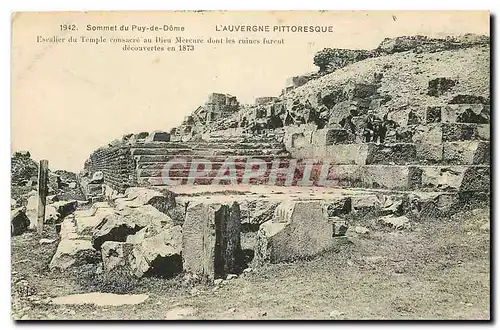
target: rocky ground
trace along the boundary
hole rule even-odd
[[[181,275],[171,279],[144,278],[139,281],[116,284],[104,282],[91,266],[63,272],[49,271],[48,266],[58,242],[54,226],[46,226],[42,242],[37,234],[30,232],[12,238],[12,316],[18,320],[57,319],[303,319],[490,319],[490,233],[488,208],[458,214],[449,219],[425,220],[411,223],[411,228],[399,230],[387,229],[368,219],[351,224],[348,243],[323,254],[312,260],[286,264],[269,265],[246,272],[237,278],[215,283],[204,283],[198,279]],[[137,300],[130,305],[115,306],[86,304],[80,305],[58,305],[56,297],[88,292],[104,292],[133,295],[147,295],[128,297]],[[109,300],[107,296],[97,299],[103,303]],[[126,302],[126,296],[120,296],[119,301]]]

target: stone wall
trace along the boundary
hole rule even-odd
[[[92,153],[86,165],[87,172],[91,178],[93,173],[100,171],[104,174],[104,182],[111,187],[119,192],[123,192],[129,187],[136,186],[135,163],[131,153],[130,146],[126,145],[118,145],[101,148]]]

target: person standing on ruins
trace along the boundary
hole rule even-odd
[[[363,123],[363,135],[365,139],[365,142],[370,142],[372,141],[372,137],[374,137],[375,129],[376,116],[374,114],[373,110],[369,110],[367,115]]]
[[[351,109],[349,115],[341,120],[340,123],[341,127],[345,129],[349,132],[354,135],[354,137],[353,142],[355,139],[357,134],[356,133],[356,126],[353,121],[353,119],[356,115],[357,113],[356,109]]]

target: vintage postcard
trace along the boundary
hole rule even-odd
[[[273,319],[351,320],[490,320],[490,12],[484,11],[153,11],[149,12],[20,12],[12,14],[11,295],[13,320],[269,320]]]

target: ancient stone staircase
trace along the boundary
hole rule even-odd
[[[371,143],[355,143],[347,138],[347,132],[341,128],[316,130],[306,126],[291,128],[285,138],[286,147],[291,153],[293,159],[308,159],[314,162],[329,164],[329,177],[333,186],[370,188],[411,191],[411,190],[459,192],[489,192],[490,172],[490,143],[489,106],[480,104],[468,105],[459,105],[448,105],[423,109],[420,123],[400,126],[397,133],[392,137],[393,141],[381,144]]]
[[[267,166],[277,159],[287,162],[290,157],[290,153],[286,151],[285,147],[282,141],[283,137],[275,133],[252,134],[246,133],[235,135],[228,135],[217,132],[206,134],[203,140],[182,142],[166,142],[138,143],[130,150],[135,159],[137,167],[137,180],[139,185],[156,186],[165,186],[172,181],[187,183],[191,181],[197,184],[205,184],[210,183],[207,177],[213,178],[222,166],[234,166],[240,178],[247,161],[251,159],[258,159],[264,161]],[[195,178],[190,176],[191,166],[196,161],[199,167],[198,171],[207,173]],[[187,165],[187,167],[170,167],[176,161]]]

